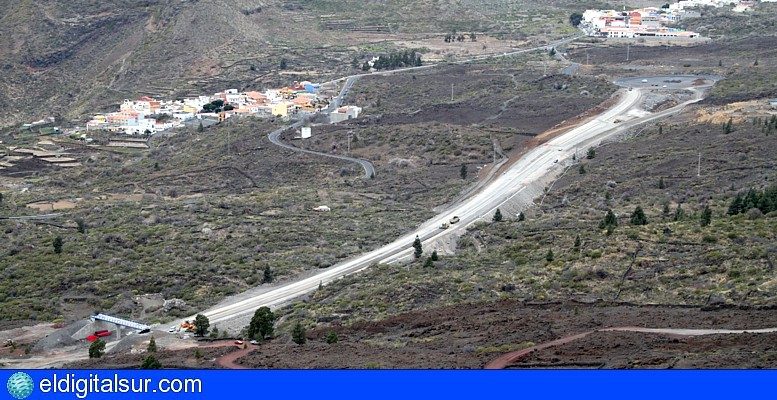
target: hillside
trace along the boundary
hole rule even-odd
[[[566,20],[568,13],[597,2],[554,1],[540,4],[534,2],[493,0],[488,3],[445,1],[358,2],[358,8],[353,1],[212,0],[162,1],[156,0],[60,1],[27,0],[8,4],[0,12],[0,56],[4,78],[0,85],[0,106],[6,111],[0,127],[50,116],[81,120],[89,113],[110,107],[123,99],[144,95],[173,97],[221,90],[227,87],[260,88],[297,79],[321,79],[356,71],[350,66],[353,59],[398,47],[426,48],[430,59],[451,55],[499,51],[526,43],[527,39],[541,41],[574,33]],[[443,34],[455,30],[477,31],[481,36],[478,43],[443,44]],[[428,15],[469,16],[453,25],[444,18],[428,19]],[[279,70],[281,59],[287,60],[288,71]],[[388,28],[374,30],[377,20]]]

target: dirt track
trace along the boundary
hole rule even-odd
[[[727,335],[752,334],[773,333],[777,332],[777,328],[773,328],[746,330],[709,329],[647,328],[635,327],[620,327],[606,328],[599,330],[590,331],[568,336],[548,342],[517,351],[505,354],[493,360],[486,364],[485,369],[505,369],[535,352],[567,344],[587,337],[592,334],[599,332],[632,332],[665,335],[676,337],[686,337],[710,335]]]
[[[247,369],[247,367],[237,363],[237,360],[251,353],[257,349],[257,346],[245,343],[245,346],[238,345],[231,341],[227,342],[202,346],[199,346],[203,348],[226,348],[233,347],[238,349],[217,358],[216,357],[216,362],[220,367],[228,369]]]

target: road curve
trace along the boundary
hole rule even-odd
[[[369,179],[375,177],[375,170],[374,166],[370,161],[347,156],[333,154],[321,152],[300,148],[283,142],[280,137],[286,130],[299,128],[308,121],[304,119],[292,124],[275,130],[268,134],[268,139],[271,143],[283,148],[298,152],[332,158],[359,164],[363,169],[365,173],[365,178]],[[320,112],[327,116],[340,107],[343,100],[354,83],[358,80],[359,76],[352,76],[347,78],[340,92],[326,108]]]
[[[777,332],[777,327],[773,328],[769,328],[746,330],[712,329],[689,329],[667,328],[621,327],[611,327],[583,332],[578,334],[566,336],[552,341],[533,346],[520,350],[504,354],[489,362],[485,365],[484,369],[503,369],[534,352],[572,342],[583,338],[591,334],[599,332],[628,332],[649,333],[679,336],[696,336],[721,334],[768,333],[773,333]]]
[[[375,177],[375,169],[373,164],[367,160],[304,149],[288,144],[280,140],[281,133],[289,129],[295,129],[301,127],[306,121],[302,120],[276,130],[268,134],[268,138],[270,142],[278,146],[294,151],[342,160],[359,164],[364,169],[366,178],[371,178]],[[345,82],[338,96],[336,96],[326,109],[321,111],[324,115],[329,115],[340,106],[355,82],[360,78],[366,76],[387,76],[400,73],[434,68],[445,64],[431,64],[415,67],[400,68],[392,70],[352,75],[322,83],[322,85],[334,84],[340,82]],[[450,64],[464,64],[494,58],[506,57],[540,50],[553,48],[570,42],[582,36],[581,34],[556,41],[550,44],[498,54],[484,55],[453,62]]]
[[[375,176],[375,170],[373,165],[370,161],[341,155],[332,154],[305,149],[294,146],[281,141],[280,136],[283,132],[289,129],[295,129],[303,125],[304,121],[300,121],[290,125],[276,130],[268,134],[268,140],[272,143],[276,145],[293,151],[321,156],[338,159],[359,164],[364,170],[366,178],[370,178]]]

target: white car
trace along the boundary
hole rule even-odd
[[[250,343],[252,345],[258,345],[259,343],[259,342],[255,340],[251,340]]]
[[[177,327],[170,327],[168,330],[169,333],[175,333],[177,331]]]

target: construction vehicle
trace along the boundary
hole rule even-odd
[[[196,325],[193,324],[188,321],[184,321],[180,326],[181,330],[185,332],[196,332]]]
[[[440,226],[440,229],[448,229],[450,227],[449,223],[445,222]]]

